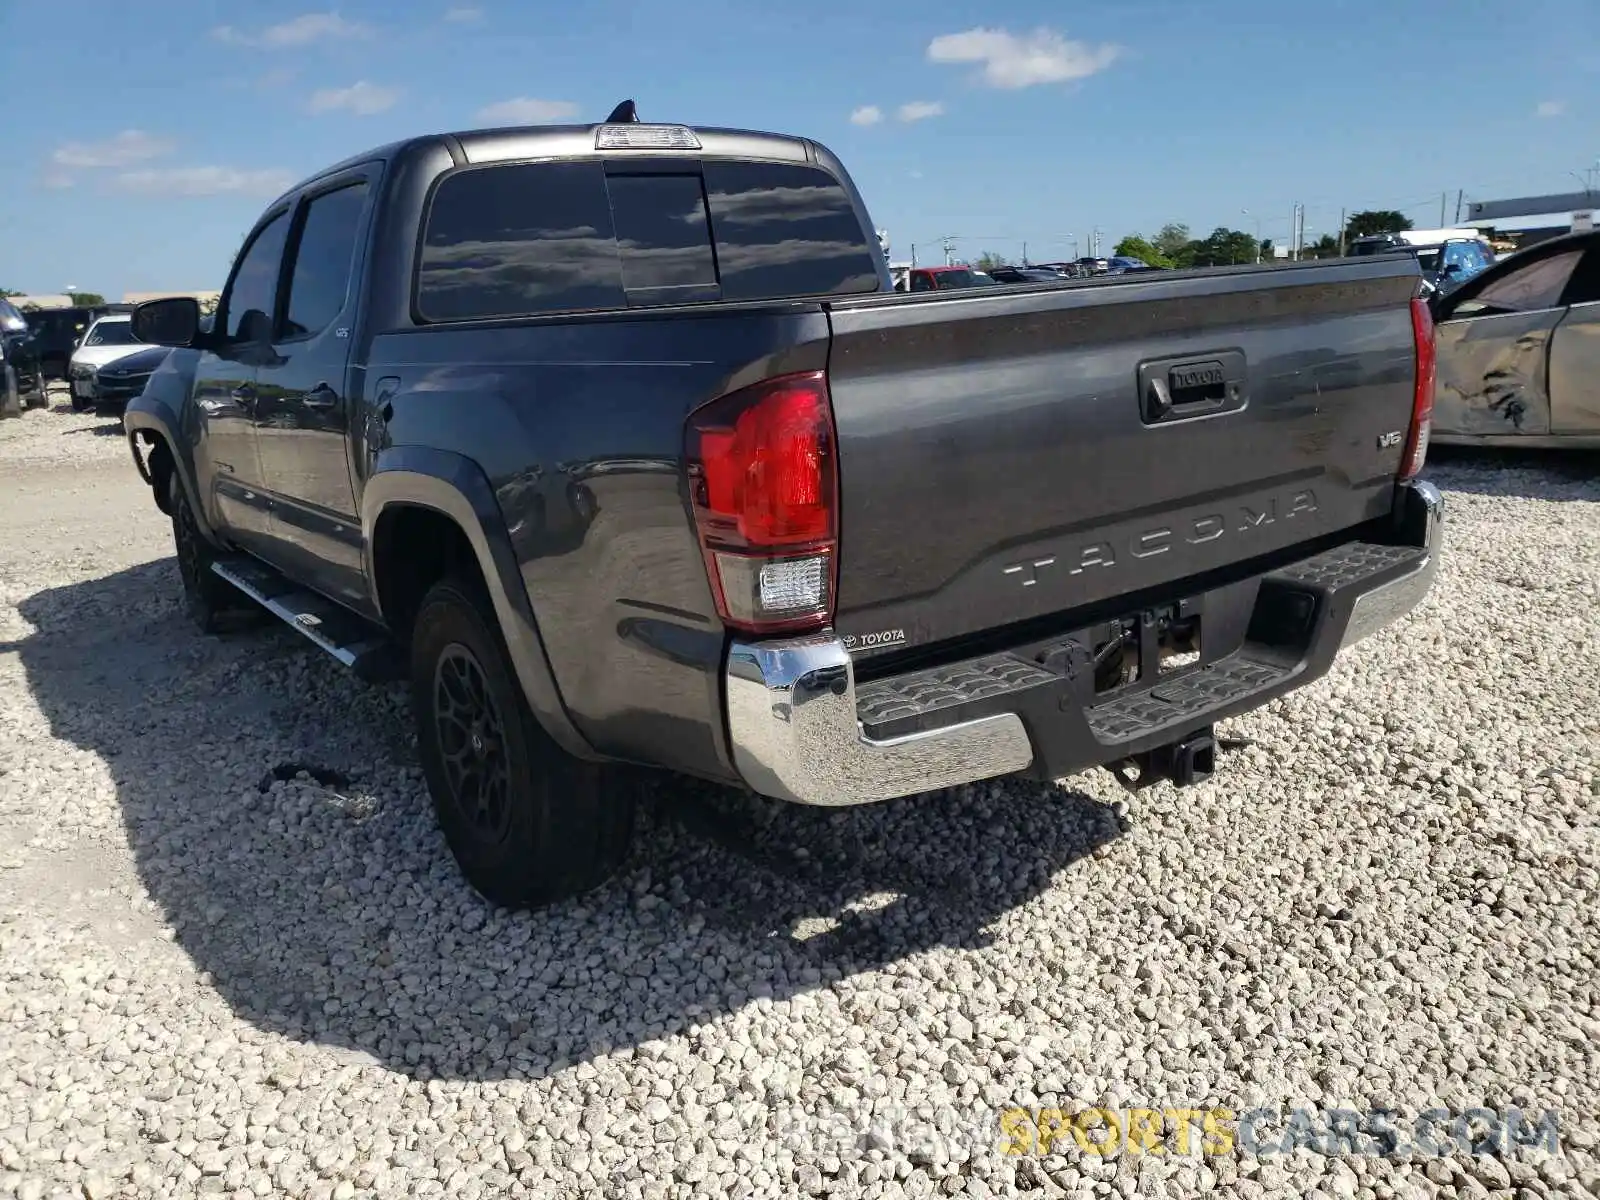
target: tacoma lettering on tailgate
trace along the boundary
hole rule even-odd
[[[1242,504],[1226,510],[1186,519],[1179,524],[1157,526],[1114,542],[1103,540],[1085,543],[1069,554],[1044,556],[1007,564],[1001,570],[1005,576],[1025,587],[1036,585],[1040,572],[1063,566],[1070,575],[1079,575],[1091,570],[1115,567],[1122,558],[1145,559],[1164,553],[1180,542],[1195,545],[1211,542],[1232,534],[1248,534],[1254,530],[1303,513],[1315,512],[1318,506],[1315,494],[1312,490],[1300,490],[1286,497],[1282,503],[1274,497],[1259,505]]]

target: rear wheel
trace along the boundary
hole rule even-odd
[[[440,826],[468,882],[491,902],[514,908],[538,907],[588,890],[607,880],[627,854],[639,784],[630,768],[583,762],[567,754],[544,732],[527,704],[486,596],[475,582],[451,578],[434,585],[424,597],[415,621],[411,649],[412,706],[423,766]]]

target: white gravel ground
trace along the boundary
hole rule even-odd
[[[185,1196],[1154,1195],[1535,1197],[1600,1193],[1600,745],[1600,474],[1595,456],[1457,455],[1430,468],[1449,498],[1449,547],[1434,597],[1406,623],[1358,647],[1324,680],[1226,730],[1255,740],[1203,787],[1124,798],[1104,772],[1056,788],[1006,782],[840,814],[752,807],[726,830],[704,819],[701,789],[664,787],[626,873],[581,903],[515,917],[487,909],[459,880],[432,822],[399,691],[363,688],[285,629],[201,639],[181,617],[167,525],[140,487],[114,423],[55,410],[0,423],[0,1195]],[[1069,1138],[1050,1155],[1001,1155],[996,1113],[1043,1106],[1447,1108],[1554,1110],[1561,1149],[1492,1158],[1291,1154],[1087,1154]],[[939,1140],[909,1114],[992,1123]]]

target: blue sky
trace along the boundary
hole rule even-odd
[[[1063,259],[1097,227],[1111,242],[1177,219],[1202,234],[1223,223],[1285,240],[1294,202],[1305,202],[1310,236],[1335,231],[1341,207],[1401,207],[1421,226],[1438,221],[1441,194],[1488,198],[1573,189],[1600,160],[1600,5],[1593,0],[1406,0],[1285,4],[1278,0],[866,0],[796,4],[735,0],[513,6],[489,0],[349,0],[339,6],[85,0],[68,7],[0,0],[0,76],[11,89],[0,202],[0,286],[47,293],[72,285],[117,297],[129,290],[219,287],[241,236],[276,189],[331,162],[400,136],[528,119],[600,120],[620,98],[636,97],[644,119],[755,127],[809,135],[832,147],[851,170],[896,258],[934,256],[940,235],[962,235],[961,250]]]

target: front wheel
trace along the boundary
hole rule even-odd
[[[210,569],[217,558],[213,548],[205,539],[174,468],[168,480],[168,494],[178,567],[182,583],[186,611],[203,634],[221,633],[229,616],[243,608],[243,596]]]
[[[486,596],[475,582],[450,579],[437,584],[425,595],[414,624],[411,651],[411,696],[422,763],[442,832],[469,883],[490,901],[511,908],[536,907],[587,891],[605,881],[627,856],[638,785],[631,769],[583,762],[567,754],[544,732],[527,703]]]

